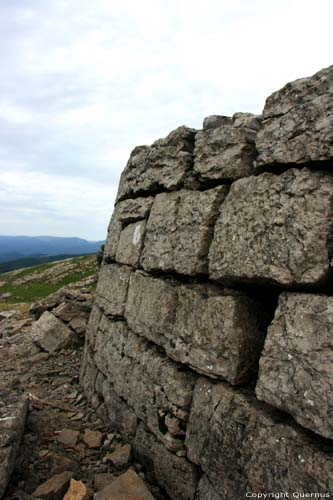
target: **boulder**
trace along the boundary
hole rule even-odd
[[[154,498],[141,478],[136,473],[136,472],[130,469],[95,494],[94,499],[99,500],[154,500]]]
[[[52,353],[71,346],[77,342],[77,338],[74,332],[69,328],[59,319],[51,313],[47,311],[45,311],[37,322],[34,323],[32,329],[32,336],[35,343],[46,352]]]
[[[148,193],[157,192],[160,190],[174,190],[183,186],[184,182],[192,167],[193,163],[193,155],[195,130],[182,126],[170,133],[166,138],[155,141],[150,147],[146,146],[139,146],[134,149],[124,170],[121,176],[117,197],[117,201],[127,198],[136,197],[142,193]]]
[[[259,155],[256,162],[258,168],[273,165],[277,168],[283,167],[287,164],[302,164],[311,162],[314,167],[321,162],[326,162],[333,159],[333,65],[320,71],[311,77],[300,79],[288,84],[280,90],[272,94],[266,101],[263,113],[263,125],[257,136],[256,145]],[[327,162],[327,167],[332,169],[332,163]]]
[[[97,430],[93,430],[86,428],[83,435],[83,441],[88,447],[93,449],[96,448],[100,448],[102,442],[103,436],[101,432]]]
[[[317,286],[328,283],[330,275],[331,242],[333,227],[332,205],[333,195],[333,176],[322,172],[313,172],[305,168],[301,170],[293,169],[287,171],[279,176],[267,173],[238,180],[233,184],[221,210],[220,215],[215,227],[214,236],[209,255],[210,269],[210,277],[225,284],[241,284],[245,283],[282,285],[286,287]]]
[[[198,191],[183,190],[173,193],[161,193],[155,198],[147,225],[144,246],[140,262],[141,266],[147,271],[175,271],[181,274],[190,275],[208,273],[208,253],[210,244],[213,237],[214,224],[218,216],[220,207],[226,196],[228,189],[225,185],[202,192]]]
[[[68,488],[71,479],[74,473],[70,471],[66,471],[59,474],[54,475],[45,482],[40,485],[31,495],[39,499],[52,500],[62,500]]]
[[[0,499],[4,494],[13,471],[17,454],[19,449],[20,443],[24,430],[28,407],[28,400],[24,395],[16,393],[11,390],[0,389],[0,394]]]
[[[93,497],[93,492],[91,489],[84,485],[85,484],[81,481],[76,481],[76,480],[72,478],[70,482],[70,486],[67,492],[63,498],[63,500],[91,500]]]
[[[105,457],[109,463],[110,462],[118,469],[120,469],[124,467],[129,464],[131,456],[131,446],[129,445],[124,445],[117,449],[113,452],[105,456]]]
[[[232,118],[222,117],[219,121],[218,117],[209,117],[204,120],[204,130],[198,132],[195,137],[195,151],[194,170],[198,175],[201,180],[233,180],[251,175],[253,172],[253,163],[257,155],[255,144],[255,140],[257,133],[260,128],[260,117],[247,113],[237,113]]]
[[[260,372],[256,390],[257,397],[278,408],[288,412],[302,425],[327,438],[333,439],[332,403],[330,396],[333,390],[333,297],[315,294],[293,293],[282,293],[279,300],[279,305],[273,322],[269,327],[264,349],[260,361]]]
[[[284,415],[257,401],[251,390],[237,390],[223,383],[215,384],[203,377],[198,381],[194,394],[190,419],[187,432],[186,443],[189,460],[200,466],[216,492],[220,494],[220,498],[244,499],[247,492],[265,493],[270,492],[287,492],[291,498],[293,492],[331,492],[333,484],[333,443],[319,441],[303,430]]]

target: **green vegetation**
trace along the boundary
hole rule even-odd
[[[41,264],[59,261],[69,258],[77,257],[77,255],[64,254],[62,255],[51,256],[31,257],[23,258],[2,263],[0,263],[0,274],[9,272],[15,270],[24,268],[37,266]]]
[[[20,270],[16,270],[11,272],[0,275],[0,310],[3,310],[11,304],[26,303],[31,303],[43,298],[56,291],[63,286],[79,281],[92,275],[96,272],[96,257],[89,255],[64,260],[57,262],[48,263]],[[2,294],[10,294],[9,298],[4,299]]]

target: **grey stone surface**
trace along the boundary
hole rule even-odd
[[[163,445],[157,441],[155,437],[141,423],[138,428],[136,436],[133,445],[134,454],[145,467],[147,471],[149,479],[158,483],[167,493],[172,499],[183,500],[193,500],[197,487],[199,472],[197,468],[183,457],[179,457],[165,449]]]
[[[331,397],[333,389],[333,297],[321,295],[296,293],[284,293],[280,295],[279,304],[274,320],[270,326],[265,343],[265,347],[260,360],[260,374],[256,389],[257,397],[276,407],[291,413],[300,424],[328,438],[333,439],[332,402]]]
[[[301,170],[293,169],[289,170],[279,176],[267,173],[238,180],[233,184],[221,210],[220,216],[215,227],[214,238],[209,252],[210,268],[210,277],[225,283],[271,283],[291,287],[295,286],[320,285],[328,281],[330,274],[329,263],[332,251],[332,219],[333,176],[320,172],[313,172],[305,168]]]
[[[166,138],[155,141],[150,147],[146,146],[139,146],[134,149],[126,166],[121,176],[117,197],[117,201],[127,198],[135,197],[146,192],[152,193],[162,190],[174,190],[183,186],[184,182],[192,167],[193,163],[193,155],[195,130],[182,126],[170,133]]]
[[[114,209],[108,228],[108,234],[104,249],[104,260],[107,262],[115,260],[122,231],[129,225],[135,223],[141,223],[148,218],[154,198],[150,196],[145,198],[138,198],[131,200],[125,200],[117,204]],[[123,239],[126,234],[125,232]]]
[[[200,480],[198,485],[198,489],[196,495],[195,500],[230,500],[230,491],[217,491],[211,483],[205,473]],[[232,498],[237,500],[237,491]],[[237,489],[237,485],[236,486]]]
[[[0,392],[0,497],[2,499],[13,471],[20,443],[24,430],[28,407],[28,399],[24,395],[16,393],[12,391],[2,389]]]
[[[331,492],[333,487],[333,445],[327,441],[318,442],[281,414],[258,402],[250,391],[237,390],[223,383],[215,384],[207,379],[203,378],[198,381],[194,395],[186,442],[189,460],[201,466],[216,491],[221,494],[221,498],[243,499],[247,491],[258,492],[282,491],[291,494],[295,491],[306,492]]]
[[[106,377],[102,385],[101,392],[104,400],[108,415],[108,424],[109,424],[120,433],[125,442],[132,440],[135,436],[138,424],[138,419],[133,409],[125,402],[123,398],[118,395],[111,384]]]
[[[112,321],[104,317],[97,332],[95,361],[97,366],[113,386],[115,392],[134,410],[137,415],[166,447],[173,451],[183,448],[184,435],[195,381],[195,376],[185,371],[171,361],[154,346],[150,344],[143,338],[131,332],[123,321]]]
[[[96,304],[103,310],[104,314],[115,316],[123,316],[127,297],[129,280],[132,273],[131,269],[126,266],[122,266],[115,264],[104,264],[101,266],[96,293]]]
[[[266,101],[263,114],[264,118],[263,126],[257,137],[256,144],[259,154],[257,161],[257,166],[292,163],[300,164],[310,162],[333,160],[333,65],[320,71],[311,77],[300,79],[288,84],[280,90],[272,94]]]
[[[214,225],[221,205],[229,189],[225,186],[201,192],[195,191],[183,190],[173,193],[161,193],[155,198],[147,225],[144,247],[140,261],[143,268],[147,271],[157,270],[166,271],[175,271],[182,274],[189,275],[208,272],[208,253],[213,234]]]
[[[103,313],[97,301],[97,295],[96,300],[91,312],[88,323],[86,331],[85,340],[85,346],[89,347],[89,349],[94,350],[95,344],[96,333],[98,328],[98,325],[101,319]],[[105,300],[105,308],[109,305]],[[103,300],[104,296],[101,300],[104,306]],[[102,290],[104,285],[101,285]]]
[[[32,329],[32,335],[35,343],[44,350],[50,353],[53,353],[61,349],[69,347],[74,344],[77,340],[76,334],[59,319],[51,313],[47,311],[45,311],[37,322],[34,323]]]
[[[138,266],[141,254],[144,238],[146,225],[146,221],[139,221],[128,225],[121,231],[118,244],[116,256],[116,260],[118,263],[127,264],[136,267]]]
[[[210,285],[181,285],[175,282],[154,278],[137,271],[131,278],[125,314],[129,327],[138,334],[143,336],[164,348],[169,356],[176,361],[189,365],[195,370],[212,377],[221,377],[233,384],[248,382],[257,372],[259,356],[263,345],[268,320],[264,304],[251,298],[246,293],[229,290],[223,290]]]
[[[195,139],[195,153],[194,170],[198,175],[201,180],[233,180],[253,174],[253,163],[257,155],[255,144],[255,139],[260,126],[260,118],[254,115],[247,113],[237,113],[232,119],[226,120],[226,117],[210,117],[204,121],[204,130],[197,132]]]

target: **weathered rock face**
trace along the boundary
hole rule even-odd
[[[164,139],[157,140],[151,147],[141,146],[134,149],[126,167],[121,177],[118,193],[117,201],[126,198],[132,198],[143,192],[154,192],[160,188],[169,190],[173,190],[182,187],[187,176],[192,166],[195,130],[182,126],[172,132]]]
[[[262,128],[258,134],[256,144],[259,154],[257,161],[257,166],[272,165],[284,165],[290,163],[300,164],[305,163],[333,160],[333,65],[308,78],[300,79],[288,84],[284,88],[273,94],[267,99],[263,113],[264,120]]]
[[[332,236],[333,232],[332,221],[333,177],[321,172],[313,172],[307,169],[300,170],[292,169],[278,176],[266,173],[256,177],[251,177],[237,181],[232,185],[230,192],[221,210],[220,216],[215,227],[214,239],[210,249],[210,277],[225,283],[272,283],[288,287],[318,285],[327,282],[330,276],[330,260],[332,252]]]
[[[202,180],[233,180],[251,175],[253,172],[253,162],[257,156],[257,152],[255,146],[255,139],[260,126],[260,118],[254,115],[243,113],[238,113],[231,118],[224,117],[207,120],[204,123],[204,130],[198,132],[195,137],[195,152],[194,170]]]
[[[221,383],[215,384],[203,378],[198,381],[195,391],[186,441],[189,459],[200,466],[215,489],[225,498],[243,499],[247,491],[263,492],[274,491],[285,491],[291,493],[295,491],[311,491],[330,492],[332,488],[333,466],[333,446],[320,444],[294,425],[256,401],[251,391],[237,390]]]
[[[197,192],[182,190],[175,193],[162,193],[156,196],[147,225],[143,253],[140,261],[143,268],[148,271],[175,271],[181,274],[194,275],[208,272],[208,253],[213,234],[213,229],[221,204],[225,198],[228,189],[225,185],[214,189],[202,192]]]
[[[333,390],[333,338],[332,334],[333,318],[333,298],[322,295],[293,293],[284,293],[280,295],[279,305],[274,320],[268,330],[265,346],[260,363],[260,373],[256,391],[257,397],[276,407],[291,413],[300,424],[320,434],[325,437],[333,439],[333,423],[331,417],[332,412],[330,395]],[[327,397],[323,398],[326,393]]]
[[[45,311],[37,322],[33,324],[32,333],[35,343],[45,351],[52,353],[64,348],[76,343],[77,339],[73,331],[68,327],[59,319],[51,313],[47,311]]]
[[[166,447],[176,451],[183,447],[184,433],[195,379],[192,374],[180,370],[155,348],[149,348],[147,341],[131,332],[123,321],[113,321],[103,318],[97,331],[95,361],[97,366],[113,385],[114,391],[126,401],[128,405],[134,408],[136,414],[160,440],[164,443]]]
[[[28,406],[28,399],[23,395],[16,394],[11,391],[0,390],[0,499],[4,494],[12,472],[14,468],[16,457],[24,430]]]
[[[81,381],[96,412],[131,443],[134,457],[143,463],[149,476],[158,483],[172,500],[243,500],[248,493],[299,492],[305,497],[312,491],[326,497],[333,488],[333,431],[331,418],[333,305],[331,294],[333,226],[332,117],[333,66],[311,78],[292,83],[267,100],[263,117],[239,113],[231,117],[216,115],[205,118],[201,132],[181,127],[162,140],[134,150],[122,176],[100,271],[95,304],[88,325]]]
[[[211,285],[182,285],[176,282],[153,278],[140,272],[136,272],[131,277],[125,314],[129,327],[138,334],[143,336],[164,348],[169,356],[176,361],[189,365],[195,370],[213,377],[221,377],[233,384],[248,382],[256,372],[260,353],[263,344],[265,327],[265,314],[260,301],[252,299],[244,293],[228,290],[223,291]]]

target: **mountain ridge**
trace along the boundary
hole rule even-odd
[[[82,255],[96,253],[104,242],[102,240],[96,241],[91,241],[76,237],[36,236],[30,236],[20,235],[14,236],[0,235],[0,263],[8,262],[28,257],[37,257],[63,255]]]

